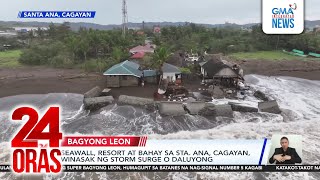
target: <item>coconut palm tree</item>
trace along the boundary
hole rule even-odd
[[[161,71],[161,68],[163,64],[167,61],[170,55],[170,54],[167,48],[163,47],[159,47],[161,48],[156,49],[154,54],[153,57],[153,61],[152,66],[160,71]]]

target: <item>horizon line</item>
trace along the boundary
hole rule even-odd
[[[231,22],[225,21],[225,23],[205,23],[201,23],[189,21],[144,21],[140,22],[128,22],[128,24],[142,24],[143,22],[146,23],[190,23],[202,25],[217,25],[232,24],[241,25],[256,24],[260,24],[263,22],[257,22],[241,23]],[[103,24],[92,22],[85,22],[81,21],[79,22],[65,21],[61,22],[57,22],[35,21],[20,21],[10,20],[8,21],[4,20],[0,20],[0,22],[10,22],[27,23],[45,23],[62,24],[66,22],[69,23],[83,23],[99,25],[104,26],[120,26],[123,24]],[[303,20],[306,21],[320,21],[320,19],[318,20]]]

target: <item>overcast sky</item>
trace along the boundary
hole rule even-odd
[[[149,22],[155,22],[164,21],[173,22],[184,21],[199,23],[217,24],[227,22],[240,24],[260,22],[261,16],[261,0],[127,0],[128,16],[130,22],[140,22],[144,21]],[[121,24],[122,20],[121,21],[122,16],[121,12],[122,0],[1,0],[0,13],[0,20],[9,21],[30,21],[61,22],[65,21],[76,22],[89,22],[101,24]],[[88,10],[97,12],[95,19],[33,19],[29,20],[17,18],[18,12],[25,10],[31,10],[43,11],[48,10],[52,11],[73,10]],[[320,0],[305,0],[306,4],[306,20],[320,20]]]

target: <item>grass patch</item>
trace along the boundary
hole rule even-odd
[[[246,52],[234,53],[229,56],[231,57],[238,60],[244,60],[242,59],[251,60],[308,60],[309,58],[307,58],[295,56],[284,53],[281,51],[259,51],[255,52]],[[310,58],[310,59],[314,59],[312,58]]]
[[[22,50],[9,50],[11,51],[6,51],[0,52],[0,68],[11,68],[20,67],[22,66],[19,62],[18,60],[22,52],[20,51]]]

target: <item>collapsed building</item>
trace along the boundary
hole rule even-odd
[[[237,87],[239,86],[239,82],[243,82],[243,71],[240,67],[239,65],[232,63],[222,59],[221,57],[217,57],[213,56],[207,61],[199,63],[200,67],[201,75],[202,79],[202,83],[206,84],[210,84],[217,85],[229,88],[233,87]]]

